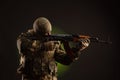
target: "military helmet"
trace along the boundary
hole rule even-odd
[[[41,35],[46,33],[50,33],[52,30],[51,24],[47,18],[43,17],[40,17],[36,19],[33,24],[33,29],[35,33],[37,33],[41,34]]]

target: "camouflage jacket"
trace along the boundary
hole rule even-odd
[[[75,53],[72,55],[74,58],[71,58],[65,50],[61,48],[61,44],[60,41],[48,41],[44,40],[44,37],[39,37],[39,40],[37,40],[31,39],[31,38],[36,36],[33,31],[34,30],[29,30],[28,32],[24,33],[21,34],[17,39],[17,47],[19,51],[20,57],[20,65],[18,69],[18,73],[25,75],[29,76],[28,77],[28,80],[34,79],[37,80],[57,80],[56,76],[57,70],[57,65],[56,61],[60,63],[65,65],[69,65],[70,63],[74,61],[75,57],[76,58],[78,58],[79,52],[79,50],[71,50]]]

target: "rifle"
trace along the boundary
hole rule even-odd
[[[76,42],[80,41],[82,39],[89,39],[91,43],[92,42],[100,43],[107,44],[111,44],[112,42],[111,43],[108,39],[108,41],[101,40],[100,41],[98,37],[93,37],[84,35],[74,34],[54,34],[50,35],[46,35],[45,38],[45,39],[49,41],[52,40],[56,41],[54,40],[62,41],[63,40]]]
[[[107,41],[103,40],[101,40],[97,37],[93,37],[84,35],[74,34],[53,34],[49,35],[45,35],[44,38],[45,41],[65,41],[63,40],[68,41],[78,42],[82,40],[80,39],[88,39],[91,41],[89,42],[100,43],[107,44],[111,44],[112,42],[108,40]],[[35,37],[31,36],[33,37],[29,36],[28,35],[28,39],[35,40],[39,40],[39,38]]]

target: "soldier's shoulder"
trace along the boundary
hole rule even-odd
[[[29,29],[27,32],[23,32],[19,35],[17,39],[19,39],[24,37],[28,38],[26,37],[30,37],[34,35],[34,33],[33,29]]]

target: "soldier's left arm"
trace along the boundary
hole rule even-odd
[[[75,45],[75,47],[70,48],[69,43],[70,42],[65,42],[63,43],[64,45],[65,50],[64,51],[61,47],[61,43],[60,46],[57,47],[55,53],[55,57],[56,61],[57,61],[63,64],[68,65],[72,63],[74,61],[79,59],[79,55],[81,54],[81,51],[88,47],[90,43],[90,40],[86,39],[84,39],[82,40]]]
[[[58,46],[57,47],[55,51],[55,55],[54,56],[56,61],[62,64],[67,65],[71,64],[72,62],[78,59],[80,54],[80,50],[75,48],[70,48],[69,45],[65,44],[67,45],[64,45],[65,50],[63,49],[61,44]]]

